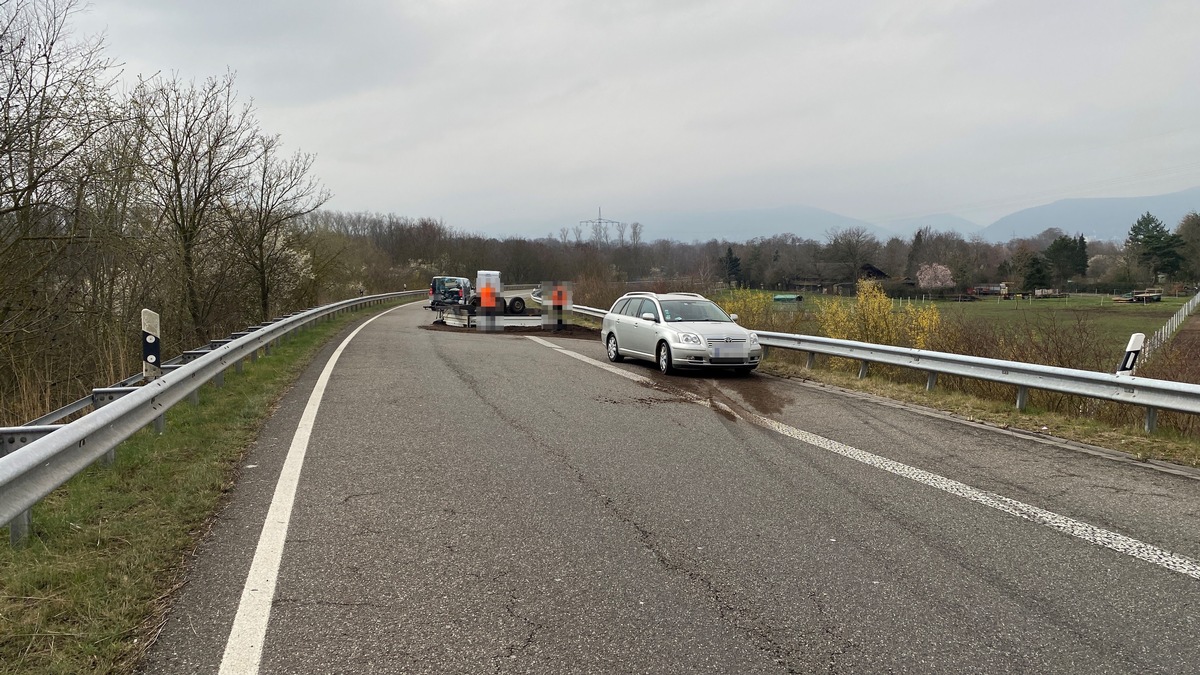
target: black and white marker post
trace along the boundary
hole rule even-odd
[[[143,380],[147,383],[162,376],[161,361],[161,342],[160,319],[159,314],[149,309],[143,309],[141,317],[142,329]],[[156,433],[163,433],[165,426],[165,415],[160,415],[155,418],[154,425]]]
[[[157,313],[149,309],[143,309],[141,314],[142,332],[142,343],[143,375],[146,382],[162,376],[161,361],[160,317]]]
[[[1129,341],[1123,358],[1117,369],[1115,374],[1119,376],[1124,375],[1133,375],[1137,359],[1144,346],[1145,336],[1143,333],[1133,333]]]
[[[1115,374],[1119,376],[1126,375],[1131,376],[1135,375],[1135,367],[1137,359],[1144,346],[1146,336],[1142,333],[1133,333],[1129,341],[1124,357]],[[1154,433],[1157,425],[1157,408],[1153,406],[1146,406],[1145,411],[1144,428],[1147,433]]]

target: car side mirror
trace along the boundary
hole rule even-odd
[[[735,313],[730,315],[731,320],[735,322],[737,321],[739,317],[738,314]]]
[[[655,314],[648,312],[643,312],[640,318],[647,321],[656,321]]]

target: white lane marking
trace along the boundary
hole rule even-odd
[[[704,399],[688,392],[679,391],[684,396],[695,403],[716,408],[761,427],[871,466],[962,498],[1050,528],[1100,547],[1122,553],[1196,579],[1200,579],[1200,562],[1170,552],[1147,543],[1006,497],[975,488],[960,482],[810,433],[752,413],[737,413],[722,403]],[[531,338],[562,353],[632,380],[659,387],[653,380],[538,339]]]
[[[286,457],[263,528],[224,652],[219,672],[223,675],[250,675],[258,673],[282,555],[302,466],[315,420],[328,382],[341,354],[354,337],[370,323],[386,314],[414,303],[409,303],[388,310],[369,319],[347,336],[333,353],[319,377],[303,412]]]

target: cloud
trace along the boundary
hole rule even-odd
[[[984,222],[1039,197],[1078,196],[1071,191],[1168,191],[1200,182],[1188,163],[1200,147],[1200,132],[1193,131],[1200,95],[1191,80],[1200,68],[1189,27],[1200,24],[1200,8],[1193,2],[1030,2],[934,1],[903,3],[687,2],[381,2],[151,2],[147,0],[94,0],[90,26],[107,21],[114,56],[140,68],[175,70],[200,77],[235,69],[242,94],[254,97],[264,126],[319,157],[316,169],[337,195],[331,206],[443,217],[452,225],[474,230],[513,220],[542,220],[573,212],[584,218],[600,203],[634,221],[638,211],[729,209],[805,204],[875,221],[951,210]]]

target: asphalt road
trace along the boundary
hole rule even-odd
[[[1188,575],[1185,563],[1200,560],[1200,481],[870,398],[762,376],[688,375],[663,378],[647,363],[606,364],[600,342],[420,330],[433,316],[411,304],[375,320],[347,345],[328,381],[303,462],[261,653],[261,673],[524,672],[1078,672],[1200,672],[1200,579]],[[218,672],[288,448],[331,345],[282,403],[248,457],[232,498],[192,560],[191,574],[142,668],[147,673]],[[1103,546],[1110,532],[1136,539],[1144,558]],[[1040,521],[1007,513],[1006,499],[1053,513]],[[1165,550],[1184,558],[1183,573],[1158,559]]]

